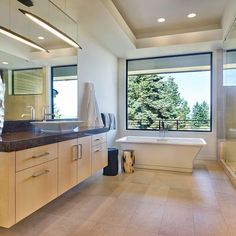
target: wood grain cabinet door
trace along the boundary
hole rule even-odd
[[[83,137],[78,139],[78,176],[77,183],[79,183],[91,176],[91,137],[89,136],[87,137]]]
[[[16,173],[16,222],[18,222],[38,209],[57,197],[57,160],[53,160],[40,165],[20,171]]]
[[[64,141],[59,143],[58,148],[58,176],[58,191],[59,195],[63,193],[71,188],[77,184],[77,161],[78,151],[77,147],[78,143],[78,139],[74,139],[72,140]]]

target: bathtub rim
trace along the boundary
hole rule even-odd
[[[200,146],[202,147],[207,145],[206,141],[202,138],[190,138],[172,137],[166,137],[150,136],[124,136],[124,137],[117,139],[116,138],[116,142],[121,144],[124,143],[144,144],[157,145],[174,145],[191,146]],[[152,139],[152,138],[156,140],[156,141],[151,142],[147,140],[148,141],[140,140],[128,140],[129,137],[132,138],[139,138],[139,137],[143,138]],[[183,141],[186,140],[197,140],[203,142],[201,143],[197,142],[199,143],[184,142],[178,142],[182,139]],[[172,142],[168,142],[168,140],[172,140]],[[175,143],[175,140],[179,140],[177,141]]]

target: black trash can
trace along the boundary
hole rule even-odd
[[[116,148],[108,148],[108,167],[107,165],[104,169],[103,167],[103,175],[110,176],[114,176],[118,174],[118,149]]]

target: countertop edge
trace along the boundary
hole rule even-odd
[[[96,134],[108,132],[110,130],[107,128],[100,128],[94,127],[96,128],[90,128],[79,131],[67,133],[50,134],[46,134],[46,136],[39,136],[35,135],[34,137],[34,131],[28,131],[29,133],[30,138],[26,138],[17,140],[10,140],[6,141],[3,139],[0,143],[0,152],[11,152],[18,151],[30,148],[56,143],[64,141],[87,136],[91,136]]]

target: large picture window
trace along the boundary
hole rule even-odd
[[[198,54],[171,56],[154,58],[137,59],[127,60],[127,98],[126,105],[127,109],[126,122],[126,129],[139,130],[157,130],[164,128],[175,131],[212,131],[212,125],[211,99],[212,65],[212,53],[202,53]]]

